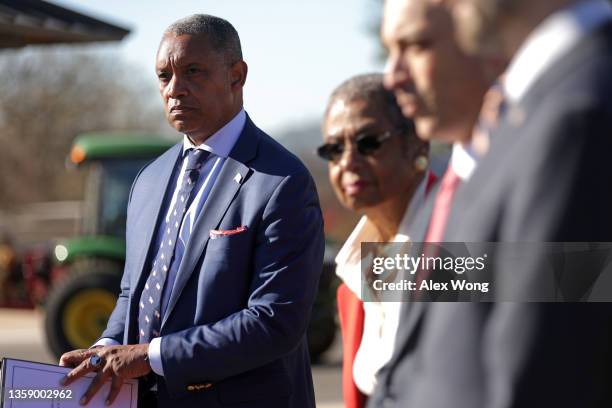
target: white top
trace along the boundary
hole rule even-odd
[[[574,46],[589,33],[595,30],[608,21],[612,19],[612,7],[607,0],[582,0],[552,14],[536,27],[521,46],[513,58],[506,72],[504,83],[505,94],[510,102],[519,102],[539,77],[556,63]]]
[[[364,311],[364,324],[361,342],[355,357],[353,369],[353,380],[360,391],[367,395],[371,395],[376,385],[376,374],[391,358],[394,347],[400,312],[400,302],[379,302],[369,301],[363,303]],[[373,224],[365,215],[359,222],[341,249],[336,257],[336,273],[356,296],[362,299],[361,286],[361,242],[380,242],[381,238]],[[398,228],[398,233],[391,242],[405,242],[409,240],[407,230],[418,210],[425,200],[426,189],[429,176],[427,173],[423,180],[417,188]]]

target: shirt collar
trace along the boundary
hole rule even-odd
[[[216,132],[207,139],[199,146],[194,145],[188,137],[184,134],[183,143],[183,155],[189,149],[193,148],[205,150],[220,157],[226,158],[232,150],[240,135],[241,134],[246,122],[246,114],[243,108],[239,113],[235,115],[232,119]]]
[[[450,165],[457,176],[464,182],[470,178],[477,165],[477,156],[471,145],[464,145],[460,143],[453,143],[452,152],[450,160]]]
[[[575,3],[547,17],[527,38],[510,63],[504,83],[505,94],[511,102],[518,102],[542,74],[549,69],[566,53],[584,37],[612,18],[612,8],[607,0],[583,0]]]
[[[336,274],[349,288],[355,295],[361,299],[361,242],[379,242],[381,239],[373,223],[365,216],[363,216],[342,247],[335,258],[336,265]]]

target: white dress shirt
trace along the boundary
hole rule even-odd
[[[201,144],[196,146],[191,141],[185,134],[183,138],[183,154],[190,148],[202,149],[211,153],[201,168],[201,178],[197,181],[196,188],[199,188],[183,219],[179,236],[181,236],[184,228],[192,229],[199,214],[209,194],[226,159],[229,155],[243,130],[246,120],[246,112],[242,109],[235,117]],[[161,337],[151,339],[148,350],[149,361],[152,369],[156,374],[163,376],[164,374],[161,356]],[[168,217],[171,213],[176,202],[185,172],[186,161],[181,168],[166,216]],[[102,338],[93,345],[119,345],[120,343],[110,338]]]
[[[547,17],[526,39],[513,58],[506,72],[504,83],[505,94],[509,101],[515,103],[520,101],[535,82],[585,36],[612,19],[612,7],[607,0],[584,0],[575,3]]]
[[[470,178],[476,168],[478,156],[470,145],[464,145],[460,143],[454,143],[452,147],[452,151],[449,164],[455,173],[460,178],[462,182],[467,182]]]

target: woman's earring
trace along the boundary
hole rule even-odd
[[[417,172],[423,172],[427,169],[429,165],[429,161],[427,156],[423,155],[419,155],[414,161],[414,168],[415,168]]]

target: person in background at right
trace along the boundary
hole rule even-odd
[[[528,242],[533,248],[544,242],[612,242],[612,168],[608,164],[612,147],[612,12],[606,0],[455,0],[444,1],[453,11],[461,41],[467,50],[482,55],[500,51],[510,60],[503,83],[503,108],[496,128],[491,134],[489,150],[469,180],[455,194],[445,234],[446,241],[515,243]],[[413,389],[412,403],[401,407],[428,407],[451,406],[456,408],[609,407],[612,403],[612,303],[562,303],[517,301],[495,303],[470,303],[467,308],[445,308],[443,304],[431,304],[421,339],[419,385]],[[549,266],[544,252],[530,251],[513,263],[495,264],[494,281],[504,283],[498,290],[517,299],[534,288]],[[450,343],[464,345],[463,353],[474,356],[466,366],[457,366],[458,357],[442,353]],[[593,273],[585,267],[584,274]]]
[[[413,242],[443,242],[447,219],[455,192],[470,179],[486,149],[476,150],[475,133],[488,86],[501,70],[503,65],[466,54],[456,41],[452,15],[446,5],[437,0],[385,0],[381,36],[389,54],[385,75],[385,86],[395,94],[404,116],[414,118],[419,138],[452,145],[452,154],[446,171],[409,228],[409,234]],[[368,402],[368,407],[384,408],[388,406],[407,407],[421,407],[423,403],[431,403],[423,406],[453,406],[453,394],[443,388],[434,388],[435,400],[422,402],[415,400],[426,376],[428,367],[421,364],[421,350],[429,350],[421,338],[430,309],[439,304],[417,301],[402,304],[395,350],[389,362],[379,373],[377,387]],[[444,377],[465,376],[470,374],[473,353],[465,352],[464,343],[455,341],[453,335],[447,335],[440,340],[445,346],[435,351],[438,358],[444,360],[449,356],[456,357],[452,367],[439,374],[441,384],[445,381]],[[463,303],[445,303],[438,306],[448,309],[469,309],[470,305]]]

